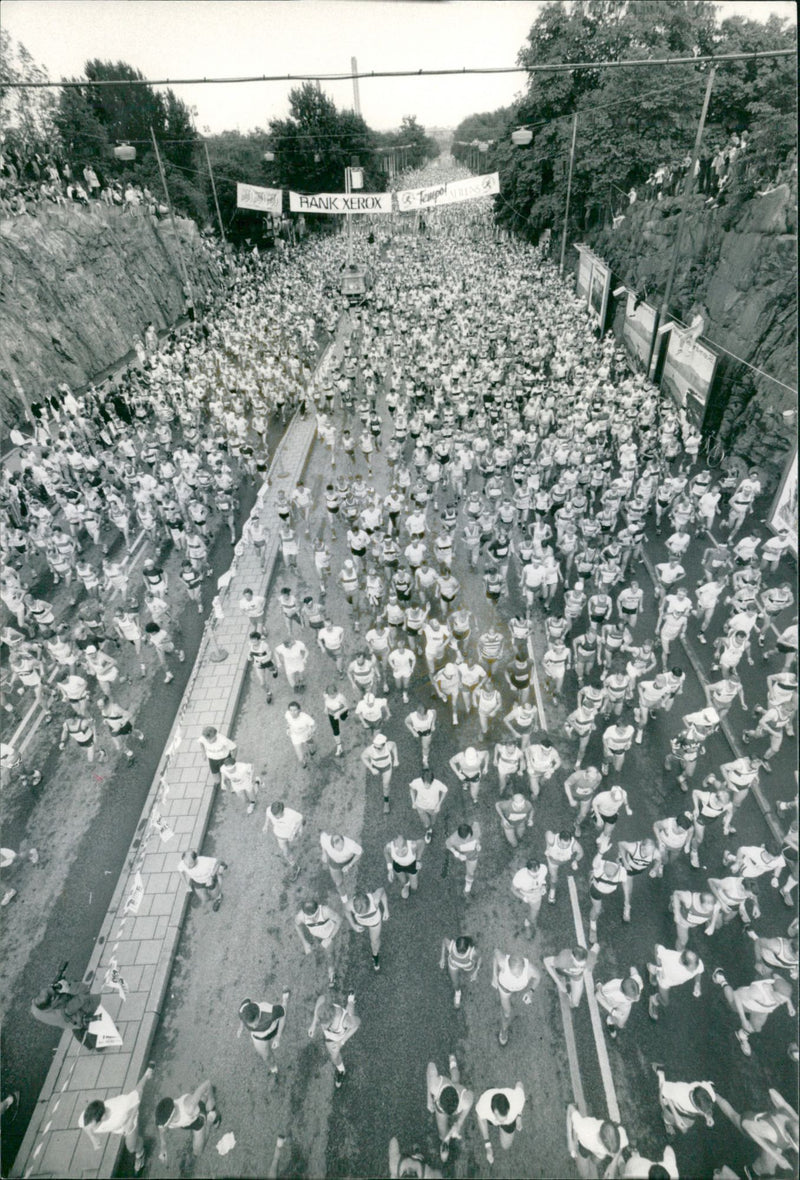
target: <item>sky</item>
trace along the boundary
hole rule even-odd
[[[361,71],[513,66],[544,0],[278,0],[2,0],[0,19],[4,27],[54,79],[80,76],[86,59],[123,60],[142,71],[146,78],[211,77],[298,73],[315,75],[348,72],[354,56]],[[377,130],[396,128],[404,115],[414,114],[425,127],[454,127],[466,116],[510,104],[524,87],[523,73],[446,78],[363,79],[359,82],[361,111],[368,125]],[[172,87],[195,112],[198,130],[211,133],[264,127],[271,117],[286,117],[291,82]],[[721,16],[741,14],[765,21],[772,11],[795,22],[795,4],[784,0],[719,3]],[[323,82],[323,88],[340,108],[353,107],[352,82]]]

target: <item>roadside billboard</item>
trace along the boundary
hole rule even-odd
[[[789,531],[790,547],[796,558],[798,554],[798,453],[796,445],[793,455],[788,464],[776,496],[768,519],[769,527],[775,532],[786,527]]]
[[[589,310],[602,329],[605,323],[607,309],[611,283],[611,269],[595,257],[593,261],[589,294]]]
[[[698,424],[702,423],[706,404],[713,381],[717,362],[716,353],[694,341],[685,333],[673,329],[670,334],[661,380],[661,388],[670,394],[675,402],[698,418]]]
[[[647,365],[655,325],[656,309],[645,302],[637,301],[633,292],[628,292],[622,335],[623,340],[630,354],[638,359],[643,367]]]
[[[576,280],[576,293],[581,300],[588,300],[591,278],[593,259],[592,253],[584,246],[577,246],[579,254],[578,270]]]

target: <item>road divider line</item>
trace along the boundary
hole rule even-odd
[[[545,715],[541,690],[533,644],[532,635],[529,633],[527,641],[527,646],[532,666],[532,675],[534,690],[541,728],[546,734],[548,731],[547,719]]]
[[[592,971],[586,971],[586,994],[609,1118],[614,1123],[620,1123],[620,1111],[610,1065],[602,1022],[594,991],[594,981]],[[580,910],[574,876],[568,875],[568,886],[577,940],[582,947],[587,947],[583,922]]]
[[[559,998],[568,1058],[572,1089],[575,1103],[581,1115],[585,1116],[587,1111],[579,1065],[574,1029],[571,1012],[567,996],[559,989]]]

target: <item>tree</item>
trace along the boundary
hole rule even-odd
[[[124,62],[106,62],[95,59],[85,64],[85,80],[119,84],[96,86],[85,85],[61,89],[55,120],[63,150],[77,175],[88,162],[95,167],[102,180],[117,177],[147,186],[159,200],[163,199],[160,176],[152,148],[151,127],[161,152],[171,198],[177,210],[202,221],[208,217],[203,183],[198,170],[198,137],[194,127],[192,110],[168,88],[163,94],[144,83],[143,73]],[[136,164],[119,163],[114,157],[113,147],[123,141],[136,147]]]
[[[206,143],[214,176],[221,215],[226,235],[234,241],[254,240],[260,243],[271,236],[270,224],[261,213],[237,208],[237,181],[265,187],[280,187],[276,164],[265,157],[273,153],[269,136],[263,131],[254,131],[245,135],[231,130],[208,138]],[[204,186],[208,209],[215,213],[210,178],[204,170]]]
[[[288,118],[270,120],[270,139],[276,159],[279,184],[303,192],[342,191],[344,183],[344,170],[356,157],[365,174],[365,189],[369,191],[383,191],[384,182],[377,159],[375,136],[361,116],[347,110],[339,112],[332,100],[312,83],[308,82],[290,92],[290,113]]]
[[[61,89],[54,117],[54,124],[58,135],[62,153],[71,164],[92,165],[102,176],[110,165],[112,157],[106,129],[93,112],[86,94],[82,89],[69,87]]]
[[[162,96],[164,116],[164,155],[177,167],[191,170],[195,168],[197,155],[196,150],[199,140],[193,121],[194,111],[175,95],[171,89],[167,89]]]
[[[458,125],[453,133],[451,148],[452,154],[457,161],[466,164],[470,161],[472,145],[476,142],[485,142],[498,141],[506,135],[513,108],[500,108],[496,111],[470,115]]]
[[[22,82],[45,82],[49,80],[46,70],[36,63],[24,45],[14,40],[5,29],[0,28],[0,125],[3,129],[4,151],[12,152],[23,169],[31,165],[35,155],[48,155],[52,149],[55,137],[53,119],[55,99],[51,91],[46,89],[18,89],[10,87],[7,83]]]
[[[427,161],[438,158],[441,149],[437,140],[426,134],[425,128],[419,124],[415,115],[405,115],[399,129],[375,134],[380,147],[393,148],[405,148],[403,159],[408,169],[420,169]]]
[[[129,84],[145,81],[141,71],[121,61],[115,63],[94,59],[86,62],[84,72],[87,79],[94,82],[118,82],[118,85],[106,85],[87,88],[86,92],[92,112],[104,127],[111,142],[138,141],[144,144],[150,139],[151,126],[158,140],[165,138],[166,120],[165,105],[161,95],[150,86]]]
[[[455,140],[497,140],[483,159],[484,167],[499,170],[501,193],[496,203],[498,220],[535,239],[544,228],[557,225],[564,207],[573,115],[579,116],[570,208],[572,229],[582,233],[610,219],[613,207],[631,187],[639,187],[659,166],[684,167],[691,152],[709,67],[701,64],[667,68],[629,67],[529,74],[526,90],[512,111],[471,116],[458,127]],[[774,16],[765,24],[736,17],[717,25],[714,6],[694,0],[651,0],[646,5],[617,0],[582,0],[569,6],[559,2],[543,8],[517,58],[524,67],[551,62],[598,62],[678,56],[690,57],[730,51],[793,47],[794,33]],[[746,173],[751,188],[764,171],[790,156],[794,141],[794,61],[745,62],[718,68],[706,131],[706,145],[726,142],[732,131],[748,130],[753,135]],[[508,139],[515,124],[529,125],[533,140],[528,147],[513,148]],[[460,147],[460,159],[469,158],[470,147]]]

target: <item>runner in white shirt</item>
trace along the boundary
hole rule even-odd
[[[354,711],[361,721],[364,728],[373,733],[379,729],[384,721],[388,721],[391,716],[387,699],[383,697],[377,697],[371,692],[366,692],[356,705]]]
[[[327,654],[333,660],[340,678],[344,676],[344,628],[334,624],[332,620],[326,617],[322,627],[317,632],[317,643],[321,651]]]
[[[388,655],[388,664],[392,671],[396,686],[401,689],[403,702],[407,703],[409,699],[408,692],[411,677],[416,665],[416,655],[403,639]]]
[[[603,1176],[616,1175],[621,1155],[629,1142],[625,1129],[612,1122],[580,1114],[575,1105],[569,1104],[567,1111],[567,1148],[582,1177],[595,1176],[599,1167]]]
[[[434,823],[448,790],[445,784],[434,777],[433,773],[429,768],[425,768],[420,776],[411,781],[409,787],[412,807],[417,813],[425,828],[425,843],[431,843]]]
[[[711,1082],[667,1082],[663,1067],[653,1064],[658,1081],[658,1094],[665,1126],[668,1134],[673,1135],[677,1132],[685,1133],[701,1119],[710,1127],[714,1125],[713,1109],[716,1098],[715,1088]]]
[[[709,628],[719,600],[727,584],[727,577],[723,577],[701,583],[695,591],[697,606],[694,615],[701,620],[698,636],[698,641],[705,646],[707,642],[705,635]]]
[[[308,713],[304,712],[298,701],[290,701],[284,716],[286,722],[287,732],[301,767],[306,768],[308,764],[307,754],[314,755],[316,751],[314,736],[316,729],[316,722]]]
[[[228,755],[220,768],[221,782],[221,790],[231,789],[235,794],[243,796],[247,801],[247,815],[253,814],[255,807],[258,789],[261,784],[261,779],[253,776],[253,764],[237,761],[232,755]]]
[[[615,978],[603,983],[597,982],[595,986],[595,995],[599,1007],[606,1013],[606,1026],[609,1034],[614,1040],[619,1030],[623,1029],[627,1024],[633,1005],[640,1000],[644,989],[644,984],[641,976],[635,966],[631,966],[628,976],[621,978]]]
[[[671,645],[685,634],[688,624],[688,620],[693,612],[692,601],[684,587],[679,587],[675,593],[667,593],[662,599],[660,607],[657,625],[662,648],[662,667],[666,671]]]
[[[457,666],[452,662],[447,662],[443,667],[433,674],[432,678],[434,689],[445,704],[450,703],[452,715],[452,722],[455,727],[459,724],[458,713],[458,703],[461,687],[461,681]]]
[[[461,1139],[464,1122],[474,1103],[474,1093],[460,1084],[460,1075],[456,1058],[451,1054],[449,1060],[450,1075],[440,1075],[433,1060],[428,1063],[426,1075],[428,1111],[434,1114],[440,1141],[440,1157],[443,1163],[449,1159],[451,1142]]]
[[[254,627],[260,628],[263,622],[263,618],[266,608],[266,598],[262,595],[256,595],[252,589],[246,588],[243,592],[238,604],[240,609],[252,622]]]
[[[134,1174],[138,1175],[143,1169],[145,1162],[145,1144],[139,1128],[139,1110],[144,1085],[152,1077],[153,1069],[149,1065],[134,1089],[128,1093],[90,1102],[80,1116],[78,1126],[85,1131],[96,1151],[103,1147],[98,1136],[108,1134],[118,1135],[124,1139],[126,1148],[134,1157]]]
[[[201,736],[197,740],[204,750],[208,759],[209,767],[214,785],[219,786],[221,779],[220,773],[222,764],[228,756],[236,751],[236,743],[232,741],[219,732],[215,727],[208,726],[203,729]]]
[[[353,872],[358,864],[363,854],[363,849],[355,840],[337,833],[330,834],[326,832],[321,832],[319,839],[322,852],[322,861],[328,868],[334,885],[344,903],[348,901],[345,876]]]
[[[526,1097],[522,1082],[517,1082],[514,1088],[496,1088],[484,1090],[475,1105],[475,1110],[489,1165],[495,1161],[490,1136],[490,1126],[498,1127],[500,1147],[504,1150],[509,1150],[513,1143],[515,1133],[521,1126],[520,1116],[525,1105]]]
[[[302,641],[290,637],[286,641],[275,648],[274,654],[279,663],[283,667],[289,686],[293,689],[304,684],[304,676],[308,655],[308,650]]]
[[[528,906],[528,915],[524,920],[524,927],[532,940],[535,936],[537,923],[544,896],[547,890],[548,873],[547,866],[533,858],[526,861],[525,865],[514,873],[511,884],[511,893]]]
[[[294,919],[295,925],[306,955],[310,954],[318,947],[323,951],[326,960],[330,988],[335,987],[335,972],[333,960],[333,941],[341,926],[342,919],[338,914],[327,906],[319,903],[316,899],[310,899],[302,904]]]
[[[429,763],[429,756],[433,734],[436,728],[437,714],[436,709],[426,707],[421,701],[417,709],[405,717],[405,725],[410,733],[419,740],[421,748],[422,766],[427,769]]]
[[[704,963],[693,951],[686,949],[680,951],[668,949],[660,945],[655,946],[655,962],[647,964],[651,984],[656,990],[649,998],[649,1013],[652,1020],[659,1020],[659,1008],[669,1006],[669,993],[673,989],[693,980],[693,996],[698,999],[701,994],[701,977],[704,971]]]
[[[561,757],[549,738],[543,737],[536,743],[532,743],[525,749],[525,765],[529,778],[531,793],[534,800],[538,799],[542,785],[550,781],[555,773],[562,765]]]
[[[351,905],[345,905],[345,915],[352,929],[358,933],[368,932],[373,962],[373,968],[376,972],[380,971],[380,954],[382,925],[389,917],[388,897],[384,888],[380,887],[372,892],[359,891],[355,895]]]
[[[286,807],[282,801],[275,801],[268,806],[262,831],[266,833],[272,830],[281,854],[286,863],[291,870],[291,881],[296,880],[299,875],[300,867],[291,850],[291,846],[301,833],[305,823],[303,815],[291,808]]]

